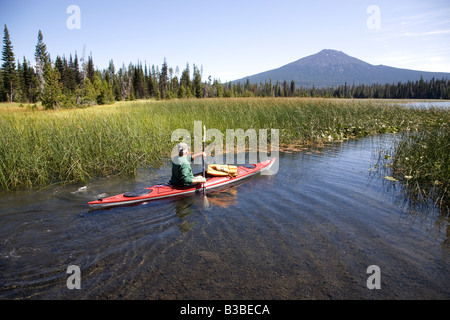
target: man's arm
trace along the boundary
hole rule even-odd
[[[203,155],[204,158],[206,158],[206,156],[205,152],[200,152],[202,153],[198,153],[191,156],[191,160],[193,161],[194,159]]]

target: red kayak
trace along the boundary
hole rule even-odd
[[[237,166],[237,175],[232,177],[226,176],[217,176],[207,177],[207,180],[204,186],[200,184],[184,187],[177,187],[168,183],[157,185],[133,192],[129,192],[88,202],[88,205],[92,208],[103,208],[107,207],[128,205],[143,202],[160,199],[202,192],[204,187],[205,190],[209,190],[231,184],[256,174],[262,171],[270,169],[270,168],[277,158],[273,158],[256,164]]]

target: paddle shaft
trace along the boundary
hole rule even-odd
[[[203,143],[203,153],[205,152],[206,133],[206,126],[204,126]],[[205,165],[205,159],[203,154],[202,155],[203,171],[203,176],[206,180]],[[206,194],[205,191],[205,186],[206,182],[203,182],[203,193]]]

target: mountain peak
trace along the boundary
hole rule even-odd
[[[324,49],[322,50],[316,54],[319,55],[337,55],[342,54],[346,55],[341,51],[330,49]]]
[[[285,66],[300,66],[305,65],[317,67],[322,67],[351,65],[354,64],[362,66],[363,65],[367,65],[369,64],[358,59],[352,57],[340,51],[329,49],[323,49],[323,50],[315,54],[305,57]]]
[[[341,85],[345,83],[354,84],[380,84],[413,81],[419,80],[422,76],[426,81],[433,77],[450,79],[450,73],[445,73],[427,72],[401,69],[385,66],[376,66],[350,56],[341,51],[329,49],[323,49],[318,53],[305,57],[276,69],[271,70],[233,81],[237,82],[249,80],[252,83],[263,83],[266,81],[289,81],[294,80],[297,86],[313,87],[329,87]]]

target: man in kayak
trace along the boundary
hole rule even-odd
[[[172,176],[170,180],[170,183],[176,186],[186,186],[194,184],[202,183],[207,182],[205,178],[201,176],[194,177],[191,166],[191,161],[197,157],[200,156],[206,157],[204,152],[198,154],[190,155],[189,148],[186,143],[178,143],[178,155],[172,159]]]

